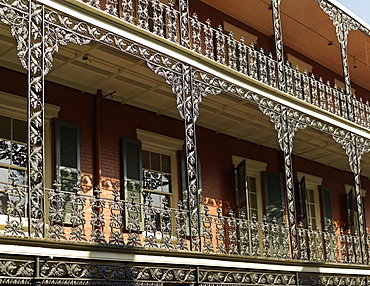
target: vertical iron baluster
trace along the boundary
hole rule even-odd
[[[163,206],[160,210],[161,228],[161,236],[162,234],[161,243],[161,248],[168,249],[174,249],[174,247],[172,243],[172,211],[173,210],[169,209],[169,204],[167,198],[163,198],[162,202]]]
[[[361,243],[360,238],[356,230],[353,237],[353,242],[355,254],[355,264],[361,264],[362,262],[361,247]]]
[[[260,48],[260,50],[258,53],[259,71],[259,79],[262,83],[267,84],[268,84],[267,69],[267,58],[265,54],[265,50],[262,48]]]
[[[104,232],[105,223],[104,218],[104,213],[105,201],[100,196],[101,191],[99,187],[95,187],[94,192],[94,196],[90,201],[91,208],[92,212],[91,217],[91,221],[90,223],[92,227],[91,236],[90,241],[95,242],[102,243],[106,243]]]
[[[319,225],[317,225],[316,230],[316,238],[317,254],[317,258],[319,262],[323,262],[324,260],[324,252],[323,241],[323,237],[322,232]]]
[[[347,106],[348,118],[350,121],[355,122],[355,118],[354,103],[354,95],[346,95],[347,102]]]
[[[209,213],[209,209],[208,206],[205,205],[203,209],[204,209],[204,214],[202,218],[203,228],[203,235],[204,242],[203,246],[204,248],[204,252],[209,253],[210,253],[214,252],[213,245],[212,223],[213,220]]]
[[[191,21],[192,33],[192,50],[200,54],[202,53],[202,48],[201,29],[201,24],[198,19],[198,17],[196,13],[195,12],[190,20]]]
[[[362,97],[360,97],[359,106],[360,120],[359,124],[364,127],[366,127],[366,123],[365,110],[365,105],[364,105]]]
[[[369,101],[366,101],[366,107],[365,105],[366,111],[366,123],[365,127],[368,128],[370,128],[370,110]]]
[[[242,37],[241,36],[240,41],[238,44],[238,48],[239,56],[238,54],[239,66],[239,72],[240,72],[246,75],[248,74],[248,55],[247,48],[244,41],[244,37]]]
[[[233,69],[236,70],[237,70],[237,65],[236,46],[236,42],[233,36],[233,32],[231,30],[227,38],[228,49],[228,66]]]
[[[228,231],[228,235],[229,249],[228,254],[232,254],[237,255],[239,254],[238,247],[238,243],[237,245],[238,240],[237,235],[237,223],[232,210],[229,211],[229,216],[227,219]]]
[[[185,211],[184,210],[183,204],[180,200],[178,203],[178,208],[175,214],[176,220],[176,232],[177,240],[176,249],[181,250],[188,250],[188,247],[186,241],[186,222],[188,219]]]
[[[148,18],[149,13],[148,10],[149,0],[138,0],[138,26],[143,29],[145,30],[149,30],[149,16]]]
[[[133,191],[131,194],[131,201],[126,202],[126,211],[125,215],[128,216],[126,222],[127,220],[127,225],[126,227],[129,233],[128,234],[127,245],[132,246],[142,246],[139,233],[140,231],[141,206],[141,205],[136,202],[136,195]]]
[[[290,237],[290,232],[289,227],[284,225],[279,225],[282,239],[282,258],[287,259],[290,257],[290,252],[291,254],[290,247],[290,243],[289,245]]]
[[[361,124],[360,109],[360,103],[356,98],[354,94],[353,96],[353,103],[354,113],[355,123],[359,125]]]
[[[273,58],[273,55],[270,51],[268,59],[269,78],[269,85],[274,88],[277,88],[276,68],[276,63]]]
[[[171,0],[169,1],[169,5],[170,6],[166,7],[166,26],[167,36],[166,34],[167,39],[171,41],[176,43],[178,42],[177,29],[177,16],[176,12],[174,8],[174,4],[173,0]]]
[[[105,11],[109,14],[113,16],[118,16],[118,0],[106,0],[105,7]]]
[[[324,86],[322,78],[320,76],[318,86],[319,92],[320,108],[324,110],[327,110],[327,102],[325,94],[325,86]]]
[[[49,234],[49,238],[58,239],[66,239],[64,228],[65,210],[64,212],[65,207],[66,199],[64,192],[63,194],[60,189],[61,185],[59,182],[55,181],[54,186],[54,190],[49,190],[49,201],[50,205],[49,210],[49,219],[50,223]]]
[[[216,251],[217,253],[226,254],[225,237],[224,226],[225,226],[224,222],[224,218],[221,215],[221,210],[218,206],[217,211],[217,217],[215,218],[216,232],[216,243],[217,241],[216,247]]]
[[[267,218],[264,214],[263,219],[262,233],[263,249],[263,253],[264,257],[271,257],[270,239],[270,226],[267,222]]]
[[[298,238],[299,244],[300,250],[299,248],[300,254],[300,259],[305,261],[308,260],[307,250],[306,233],[304,227],[303,229],[303,225],[302,220],[299,224],[298,233]]]
[[[27,200],[24,186],[17,185],[17,181],[18,179],[15,173],[10,173],[10,184],[6,184],[5,191],[7,201],[7,205],[6,212],[7,217],[5,229],[5,234],[10,235],[19,235],[24,236],[25,234],[23,224],[23,218],[25,217],[26,207],[26,202]],[[50,219],[52,216],[52,210],[50,210]],[[56,216],[58,213],[56,210]],[[49,197],[50,201],[52,199]]]
[[[334,237],[334,241],[335,245],[334,245],[336,260],[337,263],[340,263],[341,261],[341,249],[340,251],[341,238],[340,234],[337,234],[336,231],[333,233]]]
[[[180,19],[179,23],[180,31],[180,44],[186,48],[190,48],[190,37],[189,16],[189,5],[188,0],[179,0],[179,13]]]
[[[100,0],[86,0],[86,3],[93,7],[98,8],[100,8]]]
[[[245,214],[243,211],[240,215],[240,219],[239,223],[240,223],[239,229],[240,241],[240,254],[245,256],[249,256],[250,254],[250,234],[249,223],[246,219]]]
[[[156,233],[157,229],[156,222],[156,210],[153,206],[152,204],[153,200],[150,192],[148,192],[145,198],[146,205],[145,203],[144,208],[144,232],[145,230],[144,245],[145,247],[156,248],[158,248],[158,245],[156,241]]]
[[[332,253],[331,248],[330,234],[326,231],[324,231],[324,235],[325,249],[326,258],[326,262],[333,262],[333,257]]]
[[[86,219],[85,219],[86,199],[86,198],[81,195],[80,190],[81,192],[80,186],[76,185],[74,188],[76,192],[76,193],[71,195],[72,210],[71,213],[71,231],[70,240],[85,241],[87,241],[85,230]]]
[[[204,44],[205,42],[205,56],[211,59],[214,59],[214,54],[213,35],[213,28],[211,27],[211,23],[210,19],[208,19],[206,20],[206,24],[204,27],[204,31],[205,39]]]
[[[312,226],[310,223],[308,226],[307,236],[308,240],[308,244],[309,260],[312,261],[317,261],[317,250],[315,242],[315,234],[312,228]]]
[[[333,91],[334,103],[334,113],[339,116],[341,116],[340,98],[339,92],[337,87],[335,83]]]
[[[349,116],[347,107],[348,105],[347,100],[348,98],[344,93],[342,88],[340,91],[341,108],[341,113],[342,117],[346,118],[344,119],[349,119],[349,117],[347,116]]]
[[[348,253],[348,263],[352,264],[356,263],[355,262],[354,256],[355,256],[353,244],[353,238],[351,234],[351,230],[349,228],[347,237]]]
[[[122,1],[121,5],[122,9],[122,18],[123,20],[128,22],[132,24],[134,24],[134,7],[133,0],[120,0]]]
[[[270,245],[270,249],[271,249],[270,253],[273,258],[280,258],[282,257],[280,249],[282,239],[278,230],[278,226],[276,221],[276,217],[274,217],[272,221],[271,229],[271,233],[270,240],[271,240]]]
[[[330,82],[328,80],[325,87],[325,88],[327,96],[327,110],[332,113],[334,113],[333,102],[333,90],[330,86]]]
[[[224,66],[226,62],[225,43],[225,35],[224,35],[222,30],[223,30],[221,25],[219,25],[215,33],[216,33],[216,60],[217,62],[223,64]]]
[[[297,65],[293,71],[294,75],[294,83],[295,97],[299,98],[299,99],[303,100],[302,83],[301,78],[301,74],[299,70],[299,66]]]
[[[290,63],[287,61],[286,61],[284,66],[285,68],[286,86],[286,92],[289,94],[294,96],[293,78],[293,70],[290,66]]]
[[[251,43],[249,50],[249,76],[254,79],[257,79],[258,81],[258,74],[257,57],[257,52],[254,43]]]
[[[341,251],[342,263],[348,263],[347,243],[346,234],[345,236],[342,227],[340,230],[340,239]]]
[[[113,244],[124,245],[124,239],[123,235],[124,227],[124,219],[123,214],[124,208],[123,204],[119,199],[120,194],[117,190],[113,190],[113,197],[114,197],[113,201],[110,201],[108,205],[109,205],[110,213],[110,224],[109,222],[110,229],[109,244]]]
[[[315,78],[314,74],[311,74],[310,80],[311,88],[311,96],[312,104],[316,106],[319,106],[318,95],[317,82]]]
[[[164,37],[164,29],[163,12],[163,8],[161,2],[158,0],[152,0],[153,16],[153,33],[161,37]]]
[[[310,83],[309,76],[308,78],[307,70],[305,69],[302,77],[303,91],[303,100],[306,102],[311,103]]]
[[[254,256],[260,256],[260,248],[259,229],[259,225],[256,219],[256,215],[254,212],[252,215],[252,220],[250,230],[251,228],[251,255]]]

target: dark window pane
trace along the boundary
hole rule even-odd
[[[1,116],[0,117],[0,138],[9,139],[11,139],[11,119],[7,117]]]
[[[171,163],[170,156],[164,155],[162,155],[162,171],[167,173],[171,173]]]
[[[150,163],[149,152],[144,150],[142,152],[142,160],[143,168],[148,169],[150,169]]]
[[[27,143],[27,124],[25,121],[21,121],[16,119],[13,119],[13,140],[22,142]]]
[[[162,192],[164,192],[168,193],[172,192],[171,187],[171,175],[163,174],[162,177]]]
[[[7,204],[7,197],[5,193],[4,192],[0,192],[0,214],[2,215],[6,214]],[[0,190],[2,186],[0,184]]]
[[[151,168],[152,170],[161,171],[160,164],[160,154],[152,152],[151,153]]]
[[[27,146],[22,144],[14,143],[12,143],[12,165],[26,168],[27,166]]]
[[[10,164],[10,152],[11,154],[10,145],[10,141],[0,139],[0,163],[6,164]]]

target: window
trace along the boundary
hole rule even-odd
[[[319,192],[319,188],[322,184],[322,178],[315,176],[299,172],[297,172],[297,176],[299,180],[299,194],[300,200],[299,204],[300,208],[299,213],[304,226],[306,229],[310,224],[314,230],[320,225],[321,219],[320,209]]]
[[[18,177],[18,183],[27,184],[27,121],[26,113],[27,107],[27,98],[18,96],[11,94],[0,92],[0,215],[4,215],[6,210],[7,199],[4,192],[5,184],[9,182],[9,174],[16,173]],[[49,104],[45,104],[45,108],[44,117],[45,121],[44,128],[44,135],[45,143],[44,147],[45,155],[45,187],[51,187],[51,174],[49,173],[51,169],[50,124],[51,118],[58,117],[59,107]],[[3,222],[3,217],[0,221]]]
[[[351,234],[354,236],[355,232],[359,233],[359,227],[358,214],[356,201],[355,194],[355,190],[354,186],[349,185],[345,184],[346,200],[347,206],[347,210],[348,214],[347,215],[348,220],[347,218],[348,229],[351,230]],[[361,192],[362,200],[366,195],[366,190],[362,189],[361,188]]]
[[[125,200],[131,200],[133,194],[137,203],[145,203],[149,193],[153,201],[152,206],[163,206],[163,199],[167,200],[170,207],[174,207],[178,197],[177,190],[178,183],[177,176],[177,163],[176,152],[182,149],[183,141],[143,130],[137,129],[137,140],[123,137],[121,139],[122,161],[122,177],[123,195]]]
[[[240,216],[241,211],[245,213],[247,219],[251,219],[254,214],[259,222],[262,220],[262,208],[263,210],[262,201],[261,172],[267,171],[266,170],[267,163],[257,161],[249,159],[245,159],[237,156],[232,156],[233,163],[235,167],[236,185],[236,191],[237,211]]]
[[[287,56],[288,60],[291,64],[292,69],[296,69],[296,67],[297,65],[299,69],[298,70],[302,73],[303,73],[305,69],[307,72],[307,74],[312,73],[313,68],[312,65],[311,65],[300,59],[288,53]]]
[[[144,194],[150,192],[153,200],[153,204],[161,207],[163,198],[168,200],[170,207],[174,206],[177,201],[177,188],[178,184],[177,175],[177,165],[176,152],[182,149],[183,142],[184,141],[139,129],[137,131],[137,138],[142,142],[142,161],[143,183]]]
[[[13,118],[0,115],[0,214],[6,214],[7,198],[5,194],[5,190],[6,184],[10,182],[9,178],[11,174],[15,174],[18,178],[17,183],[23,185],[27,183],[27,177],[26,179],[28,161],[27,160],[27,122]]]

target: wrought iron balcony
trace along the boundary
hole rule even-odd
[[[284,224],[277,224],[275,219],[265,217],[262,222],[256,221],[255,216],[249,221],[242,213],[238,219],[230,209],[227,216],[222,215],[221,208],[204,206],[200,218],[200,236],[195,236],[190,232],[189,223],[189,213],[180,201],[177,208],[171,208],[165,200],[161,207],[152,205],[152,200],[149,193],[143,203],[137,203],[133,194],[130,201],[121,200],[118,191],[113,191],[111,198],[100,197],[100,189],[95,189],[93,196],[81,193],[77,187],[75,193],[60,191],[57,184],[55,189],[46,190],[48,201],[44,206],[45,214],[43,224],[37,226],[45,229],[45,236],[40,239],[54,240],[66,243],[80,243],[95,245],[99,244],[150,250],[176,251],[192,253],[200,253],[218,255],[229,255],[233,257],[267,259],[281,261],[298,261],[343,264],[366,264],[369,253],[361,253],[361,244],[366,243],[365,249],[370,250],[370,235],[363,243],[356,234],[344,233],[343,229],[334,229],[323,232],[320,228],[314,229],[310,226],[303,228],[302,223],[297,230],[296,239],[298,243],[298,249],[292,249],[290,242],[292,231]],[[28,210],[33,210],[29,203],[26,186],[16,184],[16,179],[12,178],[13,182],[6,186],[5,194],[7,205],[3,208],[1,237],[33,237],[28,232],[30,226],[35,227]],[[191,246],[191,240],[196,241],[200,247],[200,251],[192,251]]]
[[[285,78],[280,84],[277,69],[277,61],[273,58],[272,53],[267,53],[263,48],[257,48],[252,42],[249,46],[243,39],[234,39],[232,32],[225,34],[221,26],[216,29],[212,27],[210,19],[203,23],[199,21],[196,14],[189,16],[186,10],[182,11],[184,4],[179,3],[180,8],[177,10],[172,0],[169,5],[162,4],[159,0],[139,1],[134,5],[132,1],[122,0],[106,0],[104,5],[99,1],[80,1],[76,0],[92,7],[98,10],[102,10],[111,16],[142,29],[170,42],[180,45],[215,62],[266,85],[280,90],[300,101],[307,103],[366,128],[370,128],[370,107],[368,102],[364,103],[361,97],[358,101],[355,95],[347,95],[335,85],[331,87],[330,82],[324,83],[321,78],[317,79],[316,75],[299,72],[298,67],[291,67],[289,62],[285,63],[284,68]]]

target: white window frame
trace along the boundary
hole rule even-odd
[[[315,214],[317,223],[321,228],[321,220],[322,222],[321,213],[321,208],[322,210],[321,202],[319,194],[319,188],[322,184],[323,178],[309,174],[301,172],[297,172],[297,177],[299,182],[304,177],[305,177],[306,191],[310,189],[314,191],[314,198],[316,207],[315,208]]]
[[[171,179],[172,193],[168,193],[172,199],[170,203],[171,208],[175,207],[178,200],[178,177],[177,158],[176,154],[178,150],[182,150],[182,147],[184,143],[183,140],[178,139],[162,135],[148,131],[140,129],[136,129],[137,139],[141,141],[142,145],[142,150],[150,151],[170,156],[171,160]]]
[[[45,172],[44,183],[46,188],[52,188],[52,181],[51,179],[52,175],[51,170],[53,170],[52,166],[51,153],[51,128],[50,124],[52,118],[57,118],[60,108],[61,107],[46,103],[45,102],[44,109],[44,156]],[[27,121],[27,98],[12,94],[0,91],[0,115],[24,121]],[[6,215],[0,215],[0,225],[6,224]],[[24,226],[27,227],[27,220],[24,220]]]
[[[224,30],[229,33],[230,32],[232,31],[233,32],[233,36],[235,40],[240,41],[240,38],[243,37],[244,39],[244,43],[249,46],[252,43],[257,44],[258,36],[255,35],[250,33],[231,24],[225,21],[223,23]]]
[[[304,69],[305,71],[306,69],[307,73],[312,73],[313,69],[313,66],[302,60],[296,57],[291,54],[287,53],[287,60],[291,63],[292,67],[292,69],[296,70],[296,66],[300,67],[299,68],[298,70],[302,73],[304,73]]]
[[[251,177],[255,178],[256,184],[257,199],[258,217],[259,221],[262,221],[263,215],[262,191],[261,174],[261,173],[266,171],[267,169],[267,163],[265,162],[258,161],[241,157],[234,155],[232,155],[232,160],[234,167],[234,168],[244,160],[246,161],[246,171],[247,177]],[[247,196],[250,194],[246,194]]]

